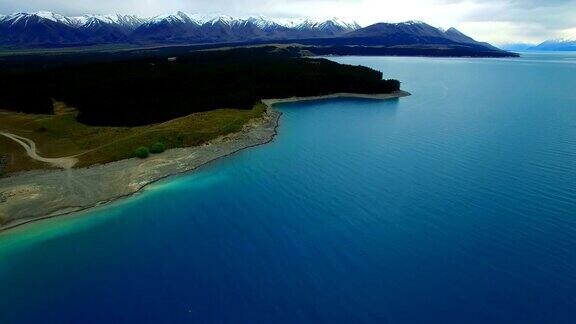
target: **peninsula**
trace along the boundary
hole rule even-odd
[[[409,94],[399,89],[400,83],[395,80],[384,80],[380,72],[363,67],[342,65],[323,59],[304,58],[292,49],[273,47],[251,48],[196,52],[176,57],[165,57],[156,53],[135,57],[122,56],[108,61],[93,57],[67,56],[65,66],[54,59],[48,64],[40,58],[13,62],[3,70],[1,81],[8,91],[0,93],[0,125],[0,150],[3,176],[0,180],[0,231],[35,220],[78,211],[134,194],[149,184],[171,175],[189,171],[221,157],[255,146],[270,142],[275,136],[280,114],[271,107],[280,102],[340,97],[359,97],[371,99],[398,98]],[[262,98],[289,98],[279,100]]]

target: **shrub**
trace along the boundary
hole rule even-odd
[[[140,147],[135,150],[134,155],[139,158],[143,159],[148,157],[150,153],[149,149],[146,147]]]
[[[5,168],[6,168],[8,156],[3,154],[0,154],[0,177],[4,176],[6,173]],[[3,202],[3,196],[1,192],[0,195],[0,203]]]
[[[164,152],[165,150],[166,149],[164,144],[160,142],[156,142],[158,143],[153,144],[150,150],[150,153],[156,154]]]

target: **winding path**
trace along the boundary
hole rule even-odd
[[[10,133],[0,132],[0,134],[6,137],[11,139],[19,144],[24,147],[28,156],[33,159],[39,161],[43,162],[48,163],[56,167],[64,169],[70,169],[79,161],[73,157],[51,158],[45,158],[38,155],[36,151],[36,146],[35,142],[27,138],[16,135]]]

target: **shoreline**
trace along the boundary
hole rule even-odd
[[[281,113],[273,109],[274,104],[342,98],[351,98],[383,100],[409,96],[409,92],[399,91],[391,94],[368,94],[340,93],[322,96],[285,98],[281,99],[263,99],[262,102],[268,107],[263,116],[248,123],[241,132],[227,135],[213,140],[201,146],[171,149],[143,160],[133,158],[85,168],[62,170],[37,170],[18,173],[4,178],[0,178],[0,217],[8,221],[4,225],[0,225],[0,233],[38,221],[76,213],[112,203],[139,193],[152,184],[169,177],[193,171],[216,160],[229,156],[246,149],[270,143],[277,136]]]
[[[318,96],[298,97],[294,97],[278,99],[262,99],[261,101],[269,107],[277,104],[310,101],[323,100],[343,98],[362,99],[375,100],[383,100],[399,98],[408,96],[412,95],[409,92],[401,90],[395,92],[387,94],[370,94],[348,93],[338,93],[327,95]]]

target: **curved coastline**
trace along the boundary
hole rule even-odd
[[[296,97],[277,99],[263,99],[262,102],[270,107],[276,104],[288,103],[305,101],[309,101],[322,100],[344,98],[378,100],[383,100],[399,98],[408,96],[412,95],[409,92],[401,90],[392,93],[382,94],[370,94],[348,93],[337,93],[328,95],[318,96],[300,97]]]
[[[293,102],[345,98],[384,100],[409,96],[410,92],[398,91],[390,94],[372,94],[338,93],[324,96],[298,97],[279,99],[263,99],[262,102],[268,106],[264,116],[247,124],[241,132],[218,138],[204,145],[193,147],[172,149],[153,157],[143,160],[133,158],[85,168],[62,170],[40,170],[18,173],[0,180],[0,217],[9,221],[0,227],[0,233],[34,222],[84,211],[129,197],[145,190],[147,186],[169,177],[193,171],[207,164],[246,149],[266,144],[274,140],[277,134],[281,113],[273,109],[273,105]]]

